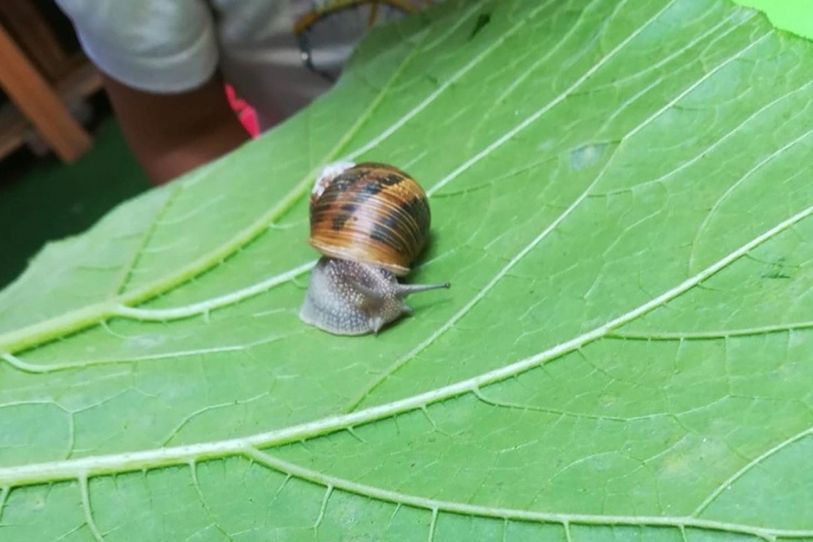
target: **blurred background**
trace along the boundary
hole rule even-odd
[[[82,54],[70,22],[51,0],[0,0],[0,288],[4,287],[23,271],[29,259],[50,239],[57,239],[82,232],[118,203],[149,188],[147,180],[124,142],[103,91],[98,73]]]

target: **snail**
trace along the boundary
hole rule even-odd
[[[427,241],[430,223],[430,212],[427,197],[420,185],[406,173],[386,164],[340,162],[326,167],[315,183],[310,198],[310,244],[323,255],[313,269],[305,301],[300,311],[300,318],[306,323],[337,335],[359,335],[378,331],[385,325],[413,311],[404,301],[409,294],[442,288],[449,288],[449,283],[416,285],[400,284],[396,278],[409,273],[411,263],[418,257]]]

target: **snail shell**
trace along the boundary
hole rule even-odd
[[[425,246],[429,231],[431,217],[427,197],[420,185],[406,173],[388,165],[376,163],[363,163],[344,169],[330,179],[331,169],[318,180],[313,192],[310,213],[310,244],[325,256],[380,266],[399,276],[407,275],[411,265]]]
[[[448,288],[450,284],[410,285],[400,284],[396,276],[405,275],[426,244],[430,225],[430,210],[425,192],[415,180],[399,169],[381,163],[364,163],[356,165],[346,162],[328,166],[314,185],[310,203],[311,245],[324,255],[313,269],[306,299],[300,312],[300,319],[334,334],[355,335],[379,331],[384,325],[413,310],[403,301],[411,293],[440,288]]]

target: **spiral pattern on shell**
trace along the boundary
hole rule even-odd
[[[426,194],[419,184],[406,173],[386,164],[368,162],[355,165],[340,172],[326,186],[320,187],[321,193],[310,205],[310,244],[325,256],[377,265],[399,275],[407,275],[411,264],[418,256],[426,243],[430,226],[430,212]]]

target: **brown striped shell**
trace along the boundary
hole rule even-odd
[[[419,184],[403,171],[385,164],[368,162],[354,165],[344,164],[340,170],[331,172],[317,181],[311,198],[310,215],[310,244],[321,253],[330,257],[380,266],[397,275],[405,275],[409,272],[411,263],[417,258],[426,243],[430,226],[430,212],[426,194]]]

